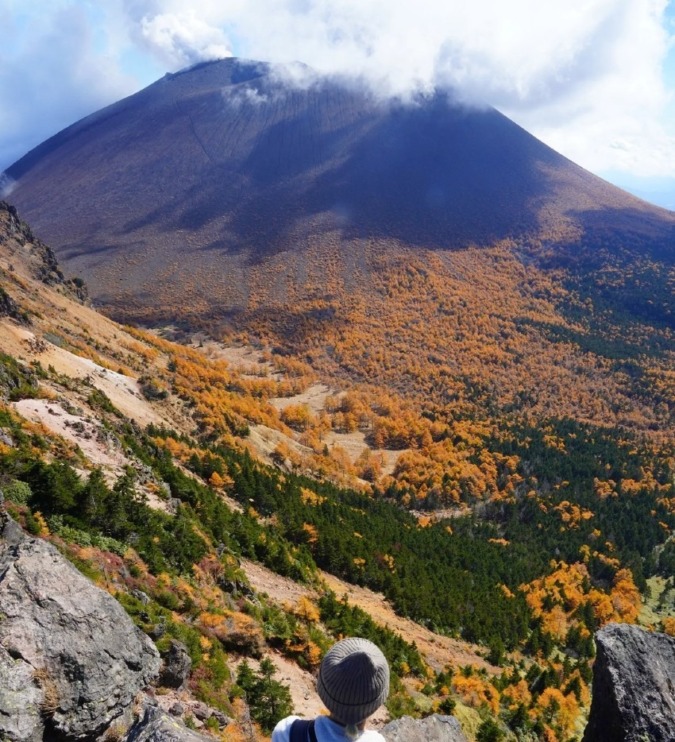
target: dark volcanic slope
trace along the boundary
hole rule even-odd
[[[246,301],[232,289],[214,293],[203,287],[205,275],[244,276],[251,264],[260,264],[273,254],[312,242],[366,240],[434,249],[486,244],[505,237],[533,237],[570,242],[584,235],[603,240],[613,232],[661,240],[673,216],[631,197],[569,162],[494,110],[467,110],[454,106],[441,94],[416,105],[380,104],[367,95],[329,80],[300,90],[283,85],[273,67],[229,59],[199,66],[164,78],[144,90],[77,123],[39,146],[7,171],[18,182],[10,197],[42,238],[51,243],[70,269],[83,273],[96,297],[120,307],[121,293],[151,307],[161,286],[164,291],[180,279],[190,294],[190,272],[203,294],[229,309]]]

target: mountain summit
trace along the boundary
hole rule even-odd
[[[271,270],[269,258],[282,252],[294,252],[292,284],[302,287],[305,278],[302,254],[309,244],[357,263],[342,270],[351,274],[359,267],[364,244],[442,250],[489,245],[508,238],[566,244],[608,242],[615,236],[661,241],[673,226],[673,215],[629,196],[557,154],[494,109],[466,109],[441,93],[407,103],[379,100],[351,81],[313,77],[306,69],[304,85],[290,84],[282,68],[256,62],[228,59],[199,65],[165,77],[144,90],[78,122],[30,152],[7,171],[16,182],[11,199],[72,270],[82,273],[96,297],[114,312],[128,314],[132,305],[156,319],[165,314],[167,295],[175,295],[177,283],[199,313],[215,307],[226,312],[250,308],[251,269]]]

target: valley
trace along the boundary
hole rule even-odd
[[[393,669],[392,694],[377,723],[405,715],[454,714],[470,740],[579,740],[589,711],[595,631],[611,622],[634,623],[675,635],[672,583],[675,564],[675,433],[674,216],[616,190],[549,149],[493,109],[465,110],[440,94],[411,107],[380,103],[332,78],[305,90],[286,87],[264,64],[225,59],[176,73],[64,130],[11,166],[13,205],[0,203],[0,483],[7,510],[26,530],[54,543],[84,574],[113,595],[164,654],[173,639],[184,644],[193,664],[180,694],[159,687],[164,706],[206,704],[228,717],[227,727],[199,728],[221,739],[269,739],[269,692],[284,712],[318,713],[311,678],[328,646],[344,634],[364,635],[381,645]]]

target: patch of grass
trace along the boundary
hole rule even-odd
[[[656,626],[665,617],[673,616],[675,612],[675,590],[670,589],[669,580],[661,576],[657,575],[647,579],[648,590],[638,618],[640,624],[648,626]]]

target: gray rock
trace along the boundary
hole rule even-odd
[[[159,684],[165,687],[172,688],[181,688],[189,675],[191,668],[191,659],[186,646],[180,642],[175,640],[171,640],[170,648],[163,655],[163,663],[159,679]]]
[[[196,701],[191,704],[191,710],[195,718],[203,722],[210,718],[213,713],[213,711],[208,705],[200,701]]]
[[[28,325],[32,324],[28,314],[24,311],[22,311],[15,301],[7,293],[4,289],[0,288],[0,316],[8,316],[23,325]]]
[[[418,742],[422,739],[426,742],[468,742],[466,737],[462,731],[458,720],[454,717],[435,714],[423,719],[417,720],[410,717],[402,717],[387,724],[380,732],[388,742]]]
[[[14,447],[14,443],[12,438],[10,436],[6,431],[0,430],[0,442],[10,447]]]
[[[232,720],[219,710],[213,708],[212,712],[212,716],[217,720],[220,727],[224,727],[231,723]]]
[[[649,632],[639,627],[625,624],[611,624],[596,633],[597,656],[595,661],[590,714],[582,742],[644,742],[672,742],[675,738],[675,638],[662,634]]]
[[[0,739],[15,742],[19,740],[27,742],[40,742],[43,738],[43,725],[41,711],[44,701],[44,694],[36,681],[33,667],[21,659],[15,659],[0,645]]]
[[[213,742],[213,738],[202,735],[189,729],[181,722],[156,708],[147,708],[142,719],[130,730],[124,742]]]
[[[166,626],[165,622],[160,615],[160,619],[148,632],[153,640],[157,641],[162,638],[166,632]]]
[[[62,740],[81,740],[94,738],[125,713],[139,690],[156,677],[161,662],[154,645],[131,621],[118,602],[90,582],[45,541],[25,535],[13,521],[4,517],[0,523],[0,602],[3,618],[0,622],[0,645],[15,663],[9,666],[6,655],[3,661],[3,687],[15,688],[11,694],[2,694],[4,703],[17,705],[21,698],[29,719],[17,714],[0,715],[0,740],[4,734],[11,740],[33,740],[36,732],[28,730],[36,716],[31,709],[39,702],[41,714],[40,727],[47,725],[47,737]]]
[[[143,591],[139,589],[135,589],[131,591],[132,596],[139,600],[143,605],[148,605],[151,601],[150,597]]]
[[[179,702],[175,702],[168,710],[169,714],[173,716],[182,716],[185,712],[185,707]]]

